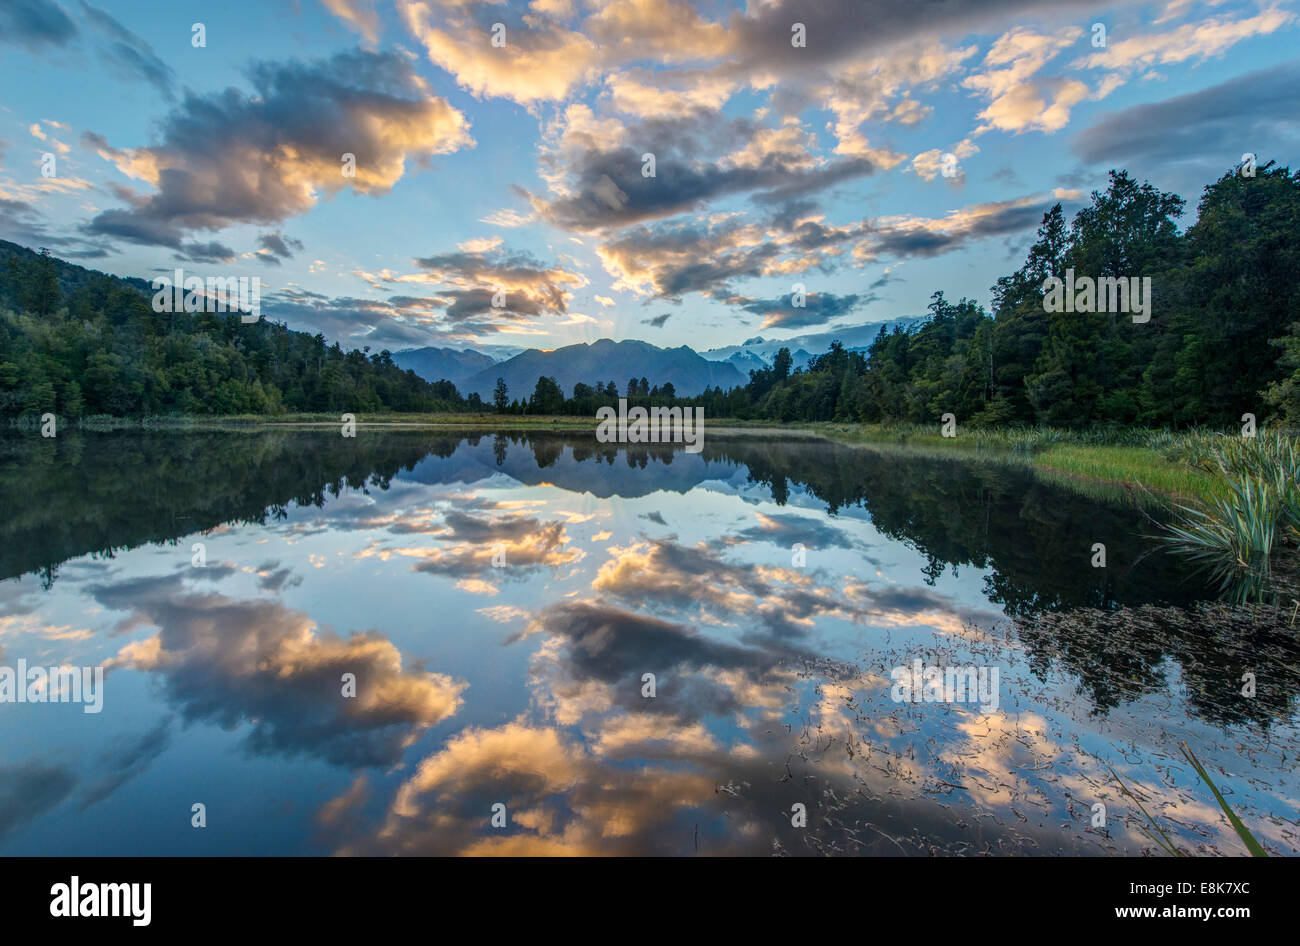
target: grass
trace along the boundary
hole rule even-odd
[[[1172,549],[1219,581],[1219,591],[1238,602],[1264,600],[1272,591],[1272,567],[1275,552],[1283,545],[1300,545],[1300,446],[1286,434],[1260,431],[1255,437],[1224,438],[1210,443],[1204,456],[1199,443],[1190,445],[1197,453],[1200,468],[1214,463],[1227,495],[1217,496],[1203,508],[1177,507],[1175,521],[1166,526],[1165,540]]]
[[[1034,456],[1034,466],[1071,476],[1113,483],[1136,484],[1170,495],[1208,502],[1223,494],[1224,486],[1219,480],[1205,472],[1171,461],[1158,450],[1144,447],[1112,446],[1087,446],[1067,444],[1051,447]]]
[[[1127,428],[1106,428],[1090,431],[1072,431],[1044,428],[959,429],[957,437],[944,438],[936,426],[809,425],[829,438],[845,443],[905,446],[960,455],[966,452],[1024,463],[1053,482],[1097,498],[1154,504],[1179,499],[1203,506],[1227,494],[1226,486],[1212,473],[1189,462],[1183,434]]]
[[[1210,790],[1231,826],[1242,841],[1251,857],[1268,857],[1264,847],[1230,807],[1201,763],[1187,743],[1179,741],[1178,747],[1197,775]],[[1150,826],[1147,836],[1172,856],[1187,856],[1185,852],[1176,846],[1165,832],[1114,770],[1109,768],[1123,793],[1135,802]]]

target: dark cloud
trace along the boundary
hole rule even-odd
[[[363,344],[393,349],[416,347],[497,332],[504,326],[567,313],[573,290],[588,284],[586,278],[575,272],[546,264],[527,253],[494,250],[479,252],[461,251],[414,259],[421,280],[439,286],[433,295],[417,296],[394,293],[385,300],[342,297],[333,299],[292,287],[263,299],[263,309],[269,317],[281,319],[291,326],[321,331],[354,348]],[[380,291],[395,281],[390,277],[366,276],[372,287]],[[266,246],[260,255],[266,261],[275,258]],[[297,241],[286,241],[290,247],[300,247]]]
[[[853,549],[863,547],[860,543],[843,530],[823,520],[798,515],[773,513],[762,515],[759,524],[737,532],[735,538],[772,543],[791,549],[798,542],[813,550],[834,548]]]
[[[31,203],[24,201],[4,198],[0,198],[0,226],[3,226],[6,232],[13,232],[37,226],[43,219],[39,210]]]
[[[742,306],[745,311],[764,316],[761,328],[779,327],[788,328],[820,325],[846,314],[875,299],[856,294],[842,295],[822,292],[806,294],[804,306],[798,307],[793,306],[793,294],[769,300],[753,300]]]
[[[256,570],[259,576],[259,586],[263,591],[278,592],[287,588],[295,587],[302,584],[302,576],[294,576],[292,568],[288,566],[281,567],[278,560],[263,562]]]
[[[874,290],[881,289],[892,283],[899,282],[906,282],[902,278],[893,273],[887,272],[882,272],[882,274],[868,286],[868,290]]]
[[[140,215],[132,210],[113,209],[101,212],[86,225],[86,232],[96,235],[117,237],[131,243],[162,246],[180,249],[183,239],[183,230],[163,219]]]
[[[606,267],[636,275],[637,279],[647,279],[655,296],[676,301],[687,293],[725,294],[731,280],[761,276],[765,267],[782,256],[785,251],[776,241],[762,239],[762,234],[735,221],[715,225],[694,222],[632,228],[602,246]]]
[[[207,721],[229,730],[245,728],[247,748],[259,755],[311,755],[339,765],[389,765],[420,732],[457,712],[465,684],[443,675],[403,666],[401,652],[377,632],[354,633],[345,638],[320,630],[308,616],[266,599],[240,601],[223,595],[189,590],[178,575],[135,579],[89,589],[105,608],[129,613],[122,625],[159,627],[156,638],[128,645],[106,666],[156,674],[163,680],[166,696],[186,721]],[[341,680],[346,672],[356,675],[356,697],[344,697]]]
[[[1003,166],[988,176],[988,180],[994,181],[1016,187],[1024,187],[1016,171],[1011,166]],[[1076,185],[1067,185],[1063,184],[1063,186],[1078,186]],[[1058,182],[1061,182],[1058,176]]]
[[[1221,173],[1237,164],[1243,152],[1258,152],[1262,164],[1268,159],[1262,149],[1285,142],[1293,149],[1300,129],[1300,61],[1292,62],[1238,77],[1204,89],[1158,102],[1134,106],[1105,116],[1077,134],[1071,142],[1072,150],[1089,164],[1106,162],[1116,166],[1154,167],[1175,163],[1191,162],[1212,166]],[[1207,155],[1206,142],[1222,143],[1212,155]]]
[[[31,49],[44,45],[65,46],[77,33],[77,29],[73,22],[53,0],[6,0],[0,7],[0,40]]]
[[[399,55],[353,52],[306,64],[298,61],[254,64],[249,74],[254,96],[233,88],[207,96],[190,95],[161,122],[161,144],[130,151],[114,149],[98,136],[90,136],[106,159],[130,164],[156,184],[156,193],[130,201],[131,208],[104,211],[89,223],[90,232],[115,235],[139,243],[179,248],[183,232],[220,229],[235,223],[273,223],[310,209],[319,190],[331,194],[347,187],[366,194],[385,194],[404,174],[407,160],[426,161],[429,157],[472,144],[464,117],[440,98],[430,95],[407,61]],[[355,176],[344,177],[342,155],[355,155]]]
[[[0,765],[0,837],[27,824],[59,804],[74,789],[76,778],[64,767],[30,761],[13,765]]]
[[[237,254],[233,249],[216,241],[211,241],[204,243],[195,242],[182,244],[180,248],[184,257],[193,262],[208,263],[228,263],[234,260]]]
[[[768,671],[779,665],[785,655],[713,640],[695,633],[683,625],[592,601],[575,601],[549,607],[535,620],[535,629],[566,640],[565,661],[573,677],[612,683],[639,679],[644,672],[654,672],[658,677],[680,676],[684,670],[698,670],[706,667]],[[628,688],[630,703],[632,696],[641,703],[639,687]],[[673,709],[679,712],[686,709],[676,700]]]
[[[1070,171],[1056,175],[1054,182],[1063,187],[1074,189],[1084,188],[1095,178],[1094,174],[1088,172],[1085,166],[1080,165]]]
[[[771,154],[755,165],[734,166],[709,163],[666,154],[657,156],[655,177],[642,176],[642,153],[626,147],[608,151],[585,151],[572,158],[573,195],[548,202],[534,199],[534,204],[545,219],[565,229],[583,231],[627,225],[678,214],[727,195],[755,191],[756,201],[778,203],[852,178],[872,174],[874,166],[864,158],[843,159],[817,169],[798,166]]]
[[[0,197],[0,234],[15,243],[32,248],[45,247],[65,259],[96,259],[108,256],[110,250],[101,240],[93,243],[78,238],[62,236],[47,229],[47,221],[40,209],[30,202]]]
[[[905,4],[890,0],[825,0],[811,5],[801,0],[781,0],[756,6],[754,15],[734,14],[728,28],[735,37],[736,57],[718,71],[739,77],[775,73],[785,77],[801,74],[815,74],[840,61],[867,57],[871,52],[908,40],[934,38],[941,32],[950,35],[1001,30],[1008,21],[1020,21],[1035,14],[1110,6],[1106,0],[914,0]],[[797,22],[805,25],[808,46],[800,49],[791,45],[792,25]]]
[[[708,545],[683,546],[672,537],[646,539],[635,546],[613,551],[614,559],[601,568],[593,589],[634,607],[650,608],[679,622],[698,622],[706,615],[731,623],[739,619],[753,629],[744,635],[745,642],[787,653],[807,635],[813,619],[831,616],[867,625],[890,621],[892,613],[934,612],[974,619],[988,614],[965,607],[935,593],[906,591],[893,586],[873,586],[855,580],[832,587],[818,583],[814,568],[759,568],[730,562]],[[799,523],[763,516],[753,536],[783,544],[803,526]],[[827,548],[851,539],[826,533],[807,533],[813,547]],[[748,537],[743,533],[729,538],[728,546]]]
[[[396,533],[428,533],[446,547],[422,550],[413,568],[418,572],[460,579],[476,579],[490,583],[505,580],[518,580],[541,568],[556,568],[576,562],[583,554],[571,545],[563,522],[556,520],[544,521],[520,515],[472,516],[456,510],[443,513],[440,527],[430,533],[432,523],[412,522],[390,529]],[[505,567],[495,567],[493,558],[499,552],[505,555]]]
[[[320,332],[328,338],[337,339],[343,347],[351,349],[369,345],[373,348],[394,350],[431,344],[438,336],[438,330],[427,321],[409,318],[410,313],[386,301],[347,297],[329,298],[317,293],[291,288],[262,296],[262,310],[267,318],[285,322],[289,327],[314,333]]]
[[[414,259],[416,265],[450,288],[443,292],[446,317],[455,323],[477,316],[490,315],[496,317],[534,317],[548,313],[561,314],[567,312],[570,293],[568,288],[585,284],[585,280],[576,274],[557,267],[548,267],[528,253],[498,251],[456,252]]]
[[[259,247],[277,257],[290,260],[294,255],[294,251],[300,251],[305,247],[301,241],[291,238],[287,238],[277,232],[261,234],[258,240]]]
[[[103,57],[112,69],[129,77],[138,77],[154,85],[169,100],[174,98],[175,73],[155,53],[147,42],[120,24],[107,13],[81,0],[80,5],[83,15],[92,27],[108,38],[107,48],[103,50]]]
[[[80,808],[84,810],[107,798],[123,784],[146,770],[150,764],[170,746],[172,716],[168,715],[148,731],[137,737],[122,739],[101,757],[109,767],[109,772],[87,787],[80,800]]]
[[[663,328],[667,322],[671,317],[671,313],[665,313],[648,319],[642,320],[642,324],[649,325],[658,328]]]
[[[1046,200],[1011,200],[979,205],[939,220],[906,222],[881,226],[871,221],[865,225],[866,245],[872,254],[899,258],[936,256],[959,248],[967,243],[987,237],[1003,235],[1038,226],[1043,216],[1058,199]]]

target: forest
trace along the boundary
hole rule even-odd
[[[371,354],[368,348],[346,352],[319,334],[311,335],[265,319],[245,324],[236,313],[154,313],[147,282],[104,275],[7,243],[0,244],[0,416],[37,416],[48,411],[63,417],[272,414],[292,412],[437,412],[470,408],[448,381],[430,383],[394,364],[388,351]]]
[[[644,378],[579,383],[568,395],[551,378],[539,378],[533,392],[510,392],[499,382],[492,405],[461,396],[449,381],[428,382],[394,365],[388,351],[351,350],[269,320],[244,325],[235,314],[154,314],[140,280],[109,278],[6,244],[10,251],[0,271],[0,412],[12,417],[52,411],[63,416],[229,415],[304,412],[431,412],[495,410],[499,414],[589,415],[623,395],[642,405],[697,405],[711,418],[880,423],[935,423],[946,412],[975,427],[1042,425],[1061,428],[1230,426],[1246,415],[1297,426],[1300,414],[1300,174],[1270,162],[1247,177],[1234,168],[1204,189],[1193,224],[1179,231],[1186,201],[1118,170],[1068,223],[1060,203],[1045,214],[1023,265],[991,286],[991,312],[974,300],[933,293],[924,324],[880,334],[866,352],[838,345],[796,370],[786,348],[742,387],[679,398],[671,385]],[[1150,321],[1137,322],[1124,312],[1045,311],[1044,282],[1069,270],[1100,278],[1150,279]]]

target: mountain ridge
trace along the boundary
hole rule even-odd
[[[654,387],[671,382],[679,396],[692,396],[712,387],[727,389],[745,384],[749,379],[731,364],[707,360],[687,345],[664,349],[645,341],[600,339],[591,343],[579,343],[551,350],[529,349],[513,357],[480,370],[457,385],[462,394],[478,393],[485,401],[491,401],[498,376],[506,381],[509,398],[527,398],[532,392],[539,377],[553,377],[567,395],[578,382],[593,384],[614,381],[620,391],[625,390],[628,380],[644,378]]]

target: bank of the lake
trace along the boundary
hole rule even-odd
[[[938,426],[759,421],[709,417],[706,435],[750,431],[775,436],[813,436],[851,445],[959,457],[972,454],[1027,465],[1043,477],[1094,498],[1145,503],[1181,502],[1200,506],[1225,494],[1222,478],[1188,460],[1203,456],[1205,431],[1176,432],[1129,428],[1077,431],[1047,428],[979,428],[958,426],[953,437],[944,436]],[[520,430],[594,431],[596,420],[587,416],[478,413],[364,413],[353,415],[358,427],[388,429],[439,428],[503,431]],[[144,429],[240,429],[338,426],[342,416],[322,413],[295,413],[282,415],[174,416],[135,418],[101,417],[61,419],[59,423],[87,430]],[[34,426],[35,420],[29,419],[21,426]]]

